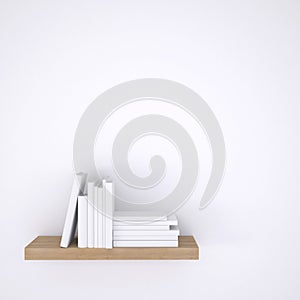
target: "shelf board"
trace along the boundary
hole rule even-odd
[[[179,236],[179,247],[170,248],[168,247],[154,248],[115,248],[111,249],[93,248],[78,248],[76,238],[68,248],[61,248],[60,245],[61,236],[39,236],[25,247],[25,260],[199,260],[199,248],[193,236]]]

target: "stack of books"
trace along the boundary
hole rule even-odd
[[[113,246],[112,226],[114,209],[113,184],[104,180],[101,182],[87,182],[87,195],[78,195],[78,248],[104,248],[111,249]]]
[[[174,215],[167,217],[156,212],[148,212],[150,211],[140,212],[115,211],[113,225],[113,247],[178,247],[178,242],[179,230],[177,217]]]

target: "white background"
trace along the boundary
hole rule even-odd
[[[300,6],[299,1],[213,1],[28,1],[1,0],[0,5],[0,145],[1,191],[0,230],[1,240],[0,299],[153,299],[300,299],[299,186],[299,134]],[[56,235],[61,234],[73,177],[72,154],[72,143],[77,124],[86,107],[103,91],[121,82],[144,77],[166,78],[183,83],[197,92],[207,101],[219,120],[224,133],[227,149],[227,169],[223,185],[214,202],[204,211],[197,211],[199,200],[195,197],[179,212],[182,233],[194,235],[201,246],[201,261],[174,261],[24,262],[22,248],[37,235]]]

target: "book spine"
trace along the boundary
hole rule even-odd
[[[114,241],[113,244],[114,247],[178,247],[178,241]]]
[[[162,217],[158,215],[149,216],[145,215],[135,215],[137,216],[131,215],[124,215],[120,214],[120,211],[119,211],[115,213],[115,217],[117,221],[122,222],[138,222],[153,223],[163,221],[167,221],[167,217]]]
[[[98,219],[98,248],[103,248],[103,214],[102,210],[103,204],[103,189],[102,187],[98,187],[97,192],[98,211],[97,217]]]
[[[153,222],[149,222],[143,221],[145,222],[135,221],[113,221],[113,225],[116,226],[124,227],[127,226],[164,226],[178,226],[178,221],[176,220],[169,220],[167,221]]]
[[[145,226],[160,226],[164,225],[173,226],[178,226],[178,221],[177,219],[173,217],[172,219],[168,219],[167,221],[157,221],[153,222],[144,220],[145,221],[138,221],[134,220],[126,221],[117,220],[113,221],[113,225],[116,226],[128,226],[126,225],[135,226],[140,226],[138,225]]]
[[[169,227],[171,226],[165,225],[156,226],[148,225],[126,225],[122,226],[118,225],[113,225],[113,229],[114,231],[129,230],[149,230],[153,231],[158,230],[168,230],[170,229]]]
[[[113,205],[112,188],[112,184],[111,182],[107,182],[106,185],[106,248],[111,249],[113,246],[112,239],[113,241],[112,232],[112,223]]]
[[[106,180],[103,180],[103,184],[102,182],[103,187],[102,192],[103,190],[102,205],[102,211],[103,215],[102,220],[102,247],[105,248],[106,248],[106,214],[107,216],[106,209]]]
[[[169,230],[155,230],[157,231],[150,230],[122,230],[114,231],[113,234],[114,237],[119,236],[127,236],[131,235],[131,236],[135,235],[146,236],[154,236],[158,235],[165,236],[179,236],[180,233],[179,230],[178,226],[171,226],[171,229]]]
[[[94,213],[93,222],[93,240],[94,248],[97,248],[98,246],[98,202],[97,198],[98,194],[97,191],[98,187],[99,186],[95,185],[93,195],[94,195],[93,200],[93,215]]]
[[[143,236],[145,235],[137,236],[139,235],[133,236],[128,235],[124,236],[115,236],[113,240],[116,241],[178,241],[178,236],[161,236],[157,235],[153,236]]]
[[[87,219],[88,209],[87,196],[78,196],[78,247],[81,248],[87,248],[88,245],[87,240],[88,229],[87,228]]]
[[[94,220],[93,198],[94,198],[94,184],[93,182],[89,182],[88,185],[88,248],[92,248],[94,247],[94,243],[93,238],[94,238],[93,234]]]

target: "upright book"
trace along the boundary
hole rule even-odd
[[[83,173],[78,173],[75,177],[73,183],[70,199],[65,221],[63,232],[60,245],[61,247],[65,248],[69,246],[74,238],[75,233],[77,224],[77,199],[81,191],[82,193],[83,191],[86,183],[86,179],[87,175]]]
[[[98,206],[97,210],[97,226],[98,226],[97,230],[98,235],[97,242],[98,242],[97,247],[99,248],[103,248],[103,188],[102,186],[98,186],[97,191],[97,202]]]
[[[78,247],[81,248],[87,248],[88,244],[87,240],[88,232],[88,228],[87,224],[88,220],[88,204],[87,195],[81,195],[79,196],[78,197]]]
[[[93,248],[94,246],[94,190],[95,182],[88,182],[88,225],[88,235],[87,239],[88,243],[88,248]]]
[[[114,203],[113,190],[113,186],[112,182],[106,182],[105,187],[105,206],[106,208],[105,213],[106,225],[105,229],[106,231],[105,236],[106,240],[105,244],[105,248],[111,249],[113,246],[113,223]]]
[[[106,180],[102,180],[102,190],[103,194],[102,199],[102,248],[106,248]]]
[[[98,248],[98,198],[98,184],[96,184],[94,185],[93,200],[93,224],[94,222],[93,229],[93,242],[94,248]]]

